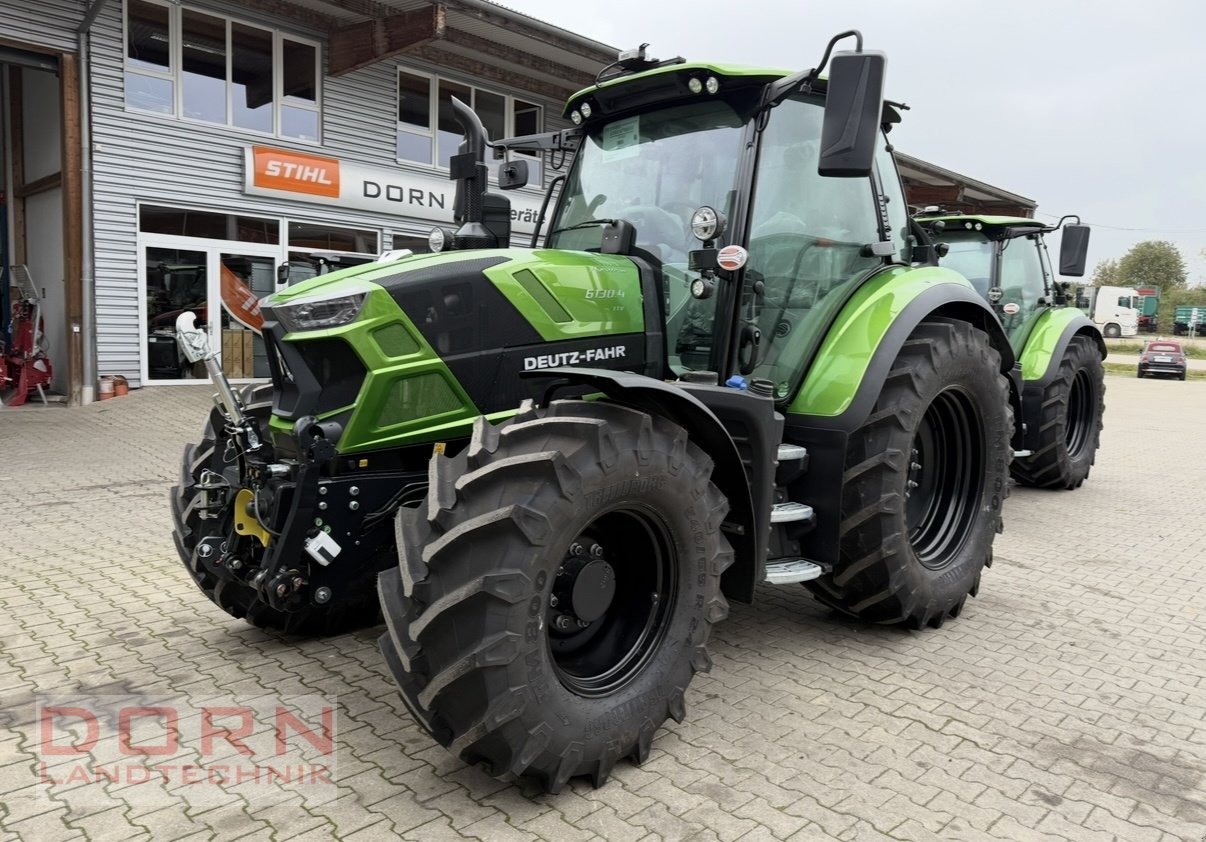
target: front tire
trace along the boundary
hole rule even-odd
[[[1074,489],[1079,487],[1089,475],[1099,443],[1104,411],[1104,366],[1096,343],[1087,335],[1072,336],[1061,360],[1058,373],[1041,394],[1041,417],[1038,443],[1032,455],[1014,460],[1010,472],[1018,482],[1028,486],[1053,489]]]
[[[1103,331],[1104,336],[1108,338],[1118,338],[1122,335],[1120,326],[1113,323],[1111,323],[1106,325]]]
[[[1012,421],[1007,382],[1000,369],[1000,359],[986,333],[963,321],[934,318],[920,323],[902,347],[875,406],[864,425],[849,437],[842,488],[840,558],[833,572],[807,585],[822,602],[867,621],[939,628],[948,617],[958,617],[968,595],[976,596],[983,568],[991,563],[993,538],[1001,529],[1001,509],[1008,492],[1008,467]]]
[[[728,605],[720,591],[720,575],[734,557],[719,529],[728,503],[710,480],[711,460],[687,439],[684,429],[662,418],[604,402],[558,401],[539,411],[526,406],[514,420],[495,428],[479,418],[469,446],[455,458],[435,457],[428,500],[421,509],[400,509],[397,520],[399,566],[380,575],[379,590],[388,630],[379,643],[411,714],[438,742],[469,763],[484,762],[493,775],[533,776],[548,792],[558,792],[571,777],[586,775],[598,787],[621,757],[645,760],[655,731],[670,716],[683,721],[686,689],[695,672],[711,667],[705,646],[712,625],[727,616]]]

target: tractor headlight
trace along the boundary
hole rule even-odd
[[[580,107],[580,111],[583,119],[589,119],[592,113],[592,109],[589,102],[583,102]]]
[[[724,232],[725,222],[723,215],[710,206],[703,206],[694,212],[690,222],[692,234],[703,243],[714,239]]]
[[[361,292],[323,298],[312,298],[280,305],[274,306],[272,312],[288,333],[331,328],[347,324],[355,320],[363,307],[367,293]]]
[[[443,228],[437,227],[431,230],[428,237],[428,244],[429,248],[432,253],[440,253],[447,247],[449,240]]]

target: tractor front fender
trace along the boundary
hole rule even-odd
[[[522,376],[556,377],[564,385],[585,385],[604,394],[609,399],[650,414],[662,415],[685,429],[690,440],[708,454],[713,462],[712,481],[728,499],[730,508],[722,527],[735,552],[735,563],[723,574],[722,589],[727,597],[747,603],[752,601],[755,585],[765,577],[765,563],[770,531],[770,513],[773,503],[774,466],[784,418],[775,412],[771,398],[762,399],[734,389],[691,383],[669,383],[635,373],[591,368],[561,367],[526,373]],[[734,439],[722,418],[740,425],[751,471],[748,476]]]

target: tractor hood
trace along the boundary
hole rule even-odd
[[[276,395],[273,428],[283,432],[304,416],[338,419],[344,428],[341,453],[378,448],[431,436],[431,426],[468,425],[475,416],[513,412],[523,399],[540,395],[548,381],[520,375],[566,364],[659,374],[664,363],[658,330],[646,335],[646,323],[660,323],[652,283],[628,257],[552,249],[492,249],[412,256],[388,263],[360,265],[305,281],[262,301]]]

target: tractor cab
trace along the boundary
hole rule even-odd
[[[1085,267],[1089,228],[1081,224],[1078,217],[1067,217],[1052,225],[1028,218],[1002,216],[949,214],[937,208],[928,208],[914,217],[934,242],[939,265],[955,270],[968,279],[979,294],[989,302],[1000,319],[1016,354],[1021,355],[1040,315],[1049,307],[1066,303],[1067,291],[1053,270],[1044,236],[1062,230],[1059,275],[1083,276]],[[1076,219],[1074,224],[1064,225],[1065,219]]]

